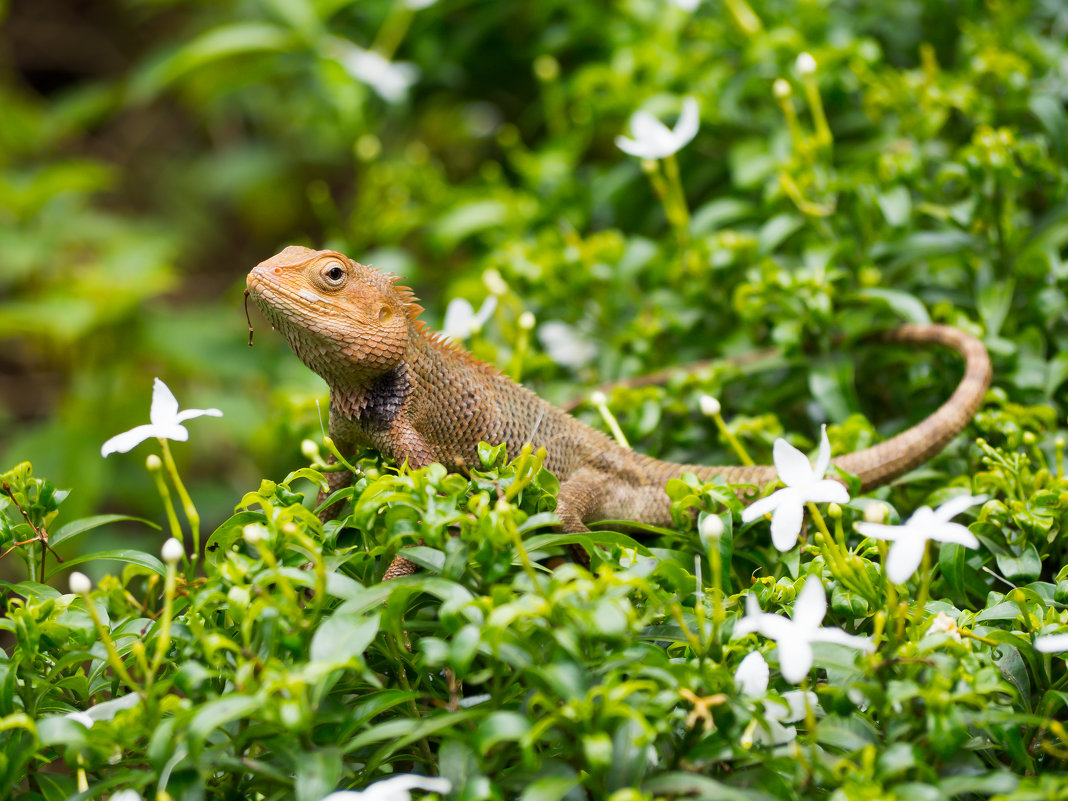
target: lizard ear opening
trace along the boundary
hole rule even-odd
[[[393,315],[392,311],[388,305],[384,305],[379,309],[378,318],[381,325],[389,322]]]

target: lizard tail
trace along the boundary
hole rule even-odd
[[[992,370],[989,355],[981,342],[973,336],[953,327],[933,324],[912,324],[882,333],[879,338],[882,342],[937,344],[957,351],[965,360],[964,376],[950,398],[932,414],[916,425],[878,445],[836,458],[832,462],[843,469],[860,477],[863,491],[883,485],[923,463],[944,448],[970,421],[978,409],[991,382]]]
[[[860,478],[863,492],[883,485],[923,463],[943,448],[967,425],[979,407],[990,384],[992,371],[989,355],[981,342],[973,336],[953,327],[935,324],[910,324],[877,335],[878,341],[894,343],[938,344],[958,352],[965,360],[964,376],[951,397],[937,410],[918,424],[884,442],[869,448],[835,458],[832,463]],[[704,480],[719,475],[729,482],[764,485],[774,482],[777,477],[775,467],[762,465],[717,467],[692,465],[671,465],[666,468],[650,463],[647,468],[665,481],[681,469],[691,471]]]

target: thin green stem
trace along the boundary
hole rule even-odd
[[[119,655],[108,630],[104,625],[97,611],[88,594],[83,594],[82,598],[108,656],[108,661],[119,677],[133,690],[143,696],[146,695],[141,687],[132,679]]]
[[[750,456],[742,444],[728,428],[720,412],[716,412],[712,417],[721,435],[741,461],[743,465],[750,466],[756,464]]]
[[[930,550],[929,543],[925,543],[923,557],[920,570],[922,574],[920,589],[917,599],[917,606],[912,618],[913,623],[918,624],[923,620],[925,613],[925,608],[929,594],[930,584],[932,580],[932,570],[930,562]]]
[[[168,441],[160,438],[164,465],[178,494],[191,529],[193,544],[191,559],[194,567],[199,557],[200,547],[200,518],[197,510],[181,479],[169,447]],[[175,534],[176,539],[182,540],[181,534]]]
[[[173,537],[182,542],[183,534],[176,513],[170,492],[164,479],[161,470],[162,464],[158,458],[153,455],[146,460],[146,467],[152,476],[164,505],[166,517]],[[165,453],[167,452],[165,439],[159,441],[164,444]]]

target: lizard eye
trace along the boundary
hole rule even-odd
[[[345,277],[345,270],[339,263],[333,262],[324,268],[321,274],[328,284],[335,286],[339,286]]]

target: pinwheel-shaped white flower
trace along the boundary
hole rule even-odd
[[[783,439],[776,439],[773,446],[773,458],[779,479],[787,486],[767,497],[756,501],[743,511],[742,517],[743,523],[749,523],[772,511],[771,533],[773,543],[778,550],[785,552],[794,547],[800,533],[806,502],[827,502],[844,503],[849,501],[849,495],[844,486],[836,481],[824,478],[830,463],[830,445],[824,424],[821,431],[821,441],[815,466],[810,465],[806,456]]]
[[[465,340],[481,329],[493,314],[498,304],[498,299],[496,295],[490,295],[484,301],[476,314],[471,303],[466,298],[457,298],[451,301],[447,306],[442,328],[442,336],[458,340]]]
[[[137,705],[140,699],[136,693],[130,693],[95,705],[84,711],[74,711],[66,714],[66,717],[81,723],[88,728],[92,728],[95,723],[101,721],[111,721],[119,711],[132,708]]]
[[[782,724],[795,722],[805,717],[806,701],[815,708],[818,697],[810,691],[795,690],[781,694],[781,701],[769,701],[764,704],[764,720],[767,728],[760,726],[755,719],[747,728],[742,738],[742,745],[748,748],[755,743],[772,746],[784,745],[796,739],[796,728]],[[763,698],[767,692],[769,681],[769,670],[766,660],[759,652],[752,652],[743,659],[734,676],[734,681],[744,695],[756,699]]]
[[[897,526],[866,522],[859,522],[854,525],[863,536],[892,541],[885,565],[886,576],[895,584],[903,584],[909,579],[920,565],[929,540],[954,543],[970,548],[977,548],[980,542],[962,524],[950,522],[951,518],[971,507],[983,503],[987,496],[961,495],[947,501],[934,510],[926,506],[918,508],[903,525]]]
[[[699,111],[697,101],[692,97],[687,97],[684,101],[681,112],[674,129],[670,129],[648,112],[640,111],[631,116],[630,126],[634,139],[618,136],[615,141],[616,145],[626,153],[642,159],[653,160],[663,159],[673,155],[695,137],[699,127]]]
[[[429,777],[412,774],[400,774],[374,783],[361,791],[339,791],[328,794],[322,801],[410,801],[411,791],[416,789],[429,792],[446,793],[451,790],[451,783],[447,778]]]
[[[179,411],[178,403],[172,392],[159,378],[155,378],[150,414],[150,424],[139,426],[115,436],[104,443],[101,449],[101,455],[105,457],[114,452],[127,452],[142,442],[153,437],[181,441],[189,440],[188,430],[180,423],[204,415],[218,417],[223,416],[219,409],[190,409]]]
[[[780,670],[784,679],[795,684],[801,681],[809,672],[813,663],[812,642],[828,642],[868,651],[875,650],[869,638],[849,634],[838,628],[825,628],[821,626],[827,610],[826,596],[822,583],[814,577],[809,577],[794,603],[792,619],[781,615],[762,612],[754,593],[750,593],[746,598],[747,613],[734,627],[734,637],[754,632],[775,640],[778,646]]]
[[[1045,653],[1052,653],[1068,651],[1068,633],[1059,633],[1061,634],[1046,635],[1035,638],[1034,643],[1035,650]]]

